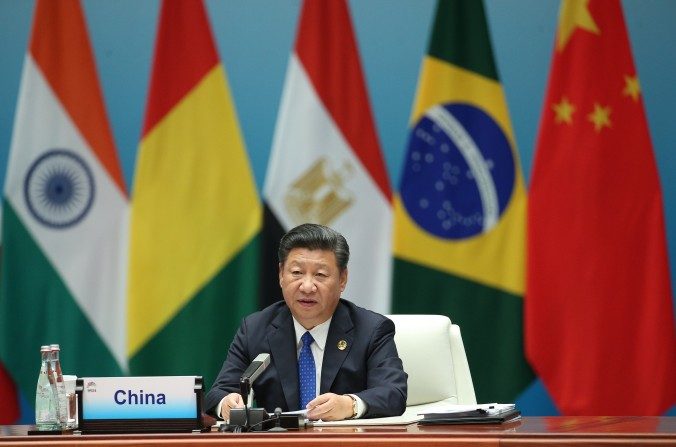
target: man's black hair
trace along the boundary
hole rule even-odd
[[[308,223],[304,223],[290,230],[281,238],[278,251],[278,260],[280,264],[284,264],[290,251],[295,248],[305,248],[311,250],[323,250],[332,251],[335,255],[338,267],[342,271],[346,268],[349,260],[349,247],[347,241],[341,234],[329,227],[323,225]]]

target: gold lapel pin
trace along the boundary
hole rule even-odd
[[[347,346],[347,342],[344,340],[339,340],[337,344],[337,348],[342,351],[343,350],[345,350]]]

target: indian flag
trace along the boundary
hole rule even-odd
[[[264,237],[267,258],[274,259],[281,234],[296,226],[309,221],[329,226],[344,234],[350,246],[349,281],[343,296],[364,307],[383,313],[390,310],[391,270],[391,192],[371,110],[347,3],[343,0],[329,1],[306,0],[302,7],[295,46],[290,58],[264,187],[265,213]],[[270,302],[281,298],[276,264],[270,263],[262,301]]]
[[[511,401],[534,378],[523,354],[522,314],[524,290],[526,193],[517,150],[504,95],[493,58],[489,34],[482,1],[439,0],[428,52],[423,61],[416,100],[412,111],[410,136],[399,191],[394,202],[394,253],[393,310],[397,313],[425,313],[444,314],[461,326],[478,402]]]
[[[50,1],[37,1],[29,48],[25,58],[4,191],[2,222],[3,259],[0,298],[0,358],[27,400],[34,397],[40,345],[50,343],[61,344],[64,372],[82,376],[119,375],[126,370],[126,342],[125,293],[128,203],[124,184],[97,77],[95,64],[80,3],[76,0]]]
[[[226,354],[228,346],[242,317],[256,309],[258,254],[257,236],[261,226],[261,208],[224,70],[219,60],[204,6],[201,1],[166,0],[162,4],[143,133],[138,156],[131,217],[128,322],[129,328],[128,349],[131,373],[138,375],[198,374],[211,382]]]

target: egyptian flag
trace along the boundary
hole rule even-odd
[[[242,318],[256,309],[259,251],[257,239],[261,224],[260,203],[223,66],[219,60],[205,8],[201,0],[166,0],[162,3],[145,119],[138,155],[131,220],[129,291],[129,352],[131,373],[138,375],[203,375],[210,384],[227,353],[227,348]]]
[[[343,1],[305,0],[302,7],[296,42],[289,61],[264,188],[264,279],[260,305],[281,299],[276,262],[279,241],[284,232],[302,223],[311,222],[330,226],[344,235],[350,246],[349,281],[343,297],[377,312],[389,312],[391,269],[391,192],[371,110],[347,3]]]
[[[641,87],[633,59],[620,1],[599,1],[562,2],[549,84],[543,109],[533,170],[528,216],[528,281],[526,307],[526,345],[528,357],[561,412],[567,415],[659,415],[676,402],[676,347],[661,190],[641,94]]]

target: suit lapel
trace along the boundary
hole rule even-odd
[[[325,347],[321,377],[320,394],[328,392],[338,372],[346,357],[351,349],[353,342],[353,323],[349,315],[345,306],[339,302],[331,322]],[[344,349],[339,349],[339,346],[344,347]]]
[[[298,405],[299,399],[295,333],[292,317],[288,307],[285,307],[283,311],[272,321],[267,338],[272,356],[281,384],[287,404],[287,406],[290,410],[295,409]]]

